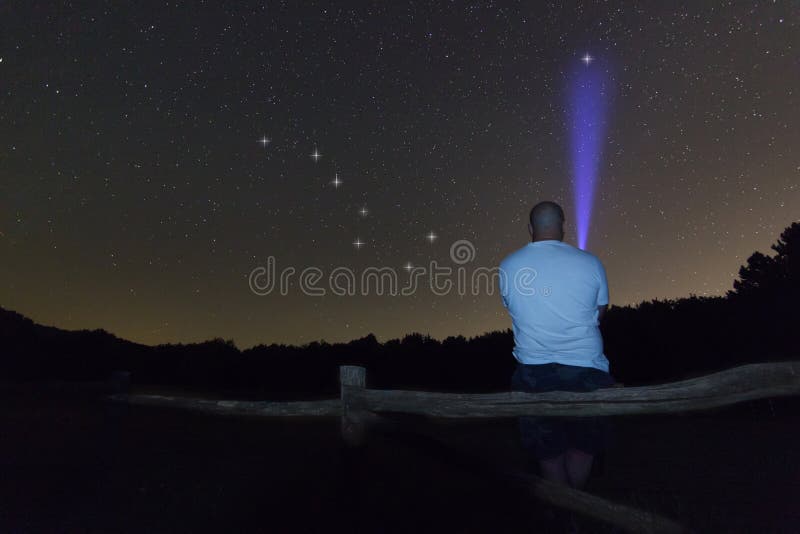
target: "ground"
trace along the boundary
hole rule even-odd
[[[267,420],[249,417],[221,417],[160,408],[136,407],[125,410],[102,401],[97,391],[54,384],[2,385],[0,455],[0,532],[197,532],[230,529],[249,532],[329,532],[347,529],[365,532],[445,531],[450,532],[509,532],[546,530],[541,506],[521,489],[461,468],[426,452],[427,445],[400,441],[384,435],[371,435],[360,454],[349,453],[339,438],[339,421],[332,418]],[[667,516],[701,532],[796,532],[800,519],[800,435],[796,431],[800,417],[780,408],[774,414],[764,402],[751,408],[694,415],[615,418],[614,444],[592,475],[587,491]],[[501,469],[524,469],[525,457],[518,444],[514,420],[476,421],[419,420],[418,428]],[[612,532],[607,526],[586,522],[587,531]]]

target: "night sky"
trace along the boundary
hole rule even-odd
[[[370,266],[395,268],[402,283],[412,266],[451,265],[450,246],[462,238],[474,245],[475,257],[465,268],[490,267],[527,242],[527,213],[535,202],[548,199],[562,203],[568,220],[566,241],[575,243],[573,184],[567,100],[571,73],[577,68],[601,69],[608,82],[608,115],[587,249],[599,256],[607,268],[612,305],[657,298],[724,294],[751,252],[767,249],[800,212],[800,4],[796,2],[333,2],[29,2],[3,2],[0,38],[0,305],[61,329],[102,328],[124,338],[150,344],[226,338],[242,347],[275,342],[343,341],[374,333],[382,340],[418,331],[440,337],[510,328],[498,294],[436,295],[425,285],[411,295],[306,296],[293,280],[287,294],[254,295],[249,286],[250,273],[273,256],[277,269],[317,267],[327,276],[337,266],[359,273]]]

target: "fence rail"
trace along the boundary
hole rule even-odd
[[[290,416],[355,416],[360,412],[399,412],[449,418],[498,418],[530,415],[541,416],[599,416],[685,412],[719,407],[751,400],[800,394],[800,361],[750,364],[687,380],[650,386],[601,389],[584,393],[567,392],[529,393],[516,391],[482,394],[366,389],[364,367],[344,366],[340,368],[341,394],[339,399],[281,402],[224,400],[216,400],[140,394],[118,394],[113,398],[133,404],[168,406],[224,414],[247,414],[271,417]]]

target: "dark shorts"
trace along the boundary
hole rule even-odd
[[[610,428],[606,417],[578,417],[524,416],[519,418],[519,428],[523,446],[538,459],[545,459],[557,456],[572,448],[591,454],[596,454],[604,449],[610,438]],[[529,392],[567,391],[584,392],[612,386],[615,381],[609,373],[595,368],[574,366],[552,363],[536,365],[518,364],[511,378],[511,390]]]

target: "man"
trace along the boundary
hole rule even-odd
[[[529,229],[532,241],[503,260],[500,266],[500,290],[503,301],[511,316],[515,343],[513,354],[518,363],[511,382],[511,389],[532,392],[557,391],[589,391],[614,384],[603,349],[602,338],[598,324],[608,306],[608,289],[605,270],[598,257],[563,242],[564,213],[561,207],[552,201],[538,203],[531,211]],[[543,477],[576,488],[582,488],[588,478],[595,454],[601,450],[606,436],[605,420],[601,417],[589,418],[520,417],[519,426],[523,444],[538,462]]]

